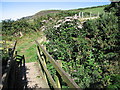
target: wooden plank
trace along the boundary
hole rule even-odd
[[[40,55],[38,50],[37,53],[39,59],[41,63],[43,68],[44,68],[45,73],[46,72],[48,79],[49,77],[50,82],[54,88],[58,88],[56,84],[51,75],[47,69],[47,68],[48,67],[44,66],[44,62],[42,60],[40,56]]]
[[[17,41],[16,40],[13,48],[13,53],[12,51],[13,55],[16,48]]]
[[[70,88],[79,88],[79,87],[75,82],[75,81],[71,79],[67,73],[58,65],[55,61],[48,53],[38,42],[39,41],[35,41],[37,44],[41,49],[46,56],[46,58],[47,56],[50,62],[58,72],[61,76],[63,79],[67,84]]]

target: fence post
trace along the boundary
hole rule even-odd
[[[23,56],[23,65],[25,68],[25,56],[23,54],[22,58]]]
[[[79,12],[79,18],[81,18],[81,12]]]
[[[77,14],[75,14],[74,19],[77,19]]]
[[[56,79],[56,83],[58,88],[62,88],[62,87],[61,84],[62,86],[61,82],[61,80],[62,82],[61,77],[58,72],[56,72],[55,79]],[[61,68],[62,68],[62,64],[61,60],[58,60],[56,61]]]
[[[75,14],[75,17],[77,17],[77,14]]]
[[[99,11],[98,13],[98,18],[99,16]]]
[[[83,17],[83,11],[82,13],[82,19]]]
[[[90,13],[90,19],[91,17],[91,11]]]

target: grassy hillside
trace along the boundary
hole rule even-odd
[[[38,17],[43,16],[49,13],[58,13],[62,10],[44,10],[42,11],[41,11],[35,14],[34,17],[37,16],[35,17],[40,16]]]
[[[38,17],[44,16],[50,14],[52,15],[58,13],[59,14],[65,12],[63,13],[68,12],[70,13],[71,12],[75,12],[76,14],[80,12],[91,12],[95,14],[97,14],[99,11],[100,14],[104,12],[104,10],[105,6],[106,6],[108,5],[103,5],[103,6],[90,7],[84,8],[75,9],[67,10],[46,10],[40,11],[37,13],[35,15],[22,18],[23,19],[34,19]]]
[[[99,11],[100,14],[104,12],[104,6],[102,7],[90,8],[83,10],[80,11],[87,12],[98,13]]]
[[[70,10],[67,11],[77,11],[88,12],[92,12],[97,13],[98,12],[103,13],[104,12],[104,8],[108,5],[105,5],[101,6],[91,7],[83,8],[82,8]]]

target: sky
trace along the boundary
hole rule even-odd
[[[0,0],[3,2],[107,2],[111,0],[109,0]]]
[[[52,9],[59,10],[63,10],[74,9],[87,7],[96,6],[110,4],[110,1],[108,0],[43,0],[45,1],[41,0],[37,1],[39,0],[2,0],[0,3],[0,13],[3,13],[1,14],[0,15],[0,21],[6,19],[14,19],[12,20],[20,19],[20,18],[33,15],[38,12],[42,10],[48,10]],[[56,1],[58,2],[55,2]],[[86,2],[87,1],[89,2]]]

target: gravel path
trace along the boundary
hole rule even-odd
[[[49,87],[46,82],[44,78],[43,78],[41,73],[40,72],[38,68],[37,63],[33,62],[29,63],[24,64],[26,65],[26,72],[27,84],[27,88],[40,88],[38,89],[43,88],[49,88]]]

